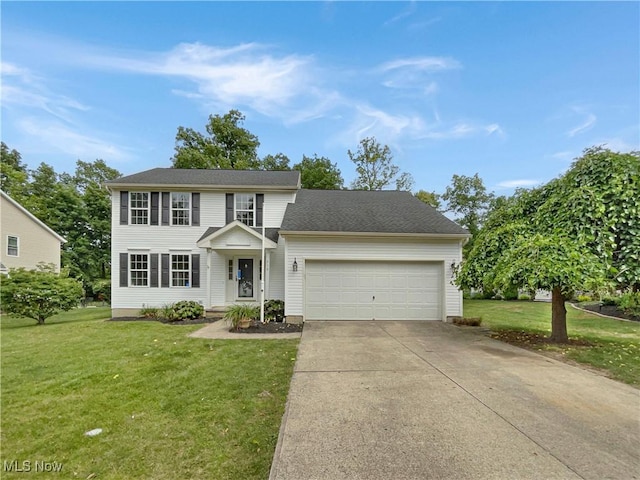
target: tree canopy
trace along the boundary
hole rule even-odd
[[[477,236],[475,242],[456,275],[456,283],[463,287],[491,289],[524,288],[528,290],[545,289],[552,291],[552,326],[551,341],[567,342],[565,301],[577,290],[595,290],[607,287],[638,290],[640,286],[640,211],[638,205],[640,194],[640,156],[638,152],[619,153],[600,147],[585,149],[583,156],[575,161],[566,174],[538,188],[530,190],[518,190],[514,196],[497,202]]]
[[[344,182],[337,164],[333,163],[327,157],[318,157],[315,153],[313,157],[308,157],[304,154],[301,161],[293,166],[293,169],[301,172],[301,182],[302,188],[309,189],[322,189],[327,190],[338,189],[342,189]]]
[[[242,127],[245,117],[239,110],[231,110],[223,115],[209,115],[209,121],[205,127],[207,136],[191,128],[179,127],[176,136],[176,145],[173,160],[173,168],[226,169],[253,170],[262,168],[257,152],[260,143],[257,136]]]
[[[387,145],[381,145],[374,137],[368,137],[360,140],[358,148],[355,152],[348,150],[348,155],[351,161],[355,164],[356,172],[359,176],[351,183],[351,188],[355,190],[382,190],[390,186],[395,185],[396,190],[410,191],[414,183],[413,177],[408,172],[400,172],[398,166],[393,163],[393,156],[390,149]]]
[[[462,226],[468,229],[472,235],[476,235],[479,231],[488,210],[494,197],[494,193],[487,193],[485,185],[477,172],[474,176],[470,177],[463,175],[453,175],[451,183],[440,197],[446,204],[445,212],[451,212],[456,216],[455,220]]]

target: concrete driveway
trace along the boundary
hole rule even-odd
[[[308,322],[305,326],[270,478],[284,480],[323,479],[575,479],[640,479],[640,391],[590,372],[490,339],[475,331],[438,322]]]

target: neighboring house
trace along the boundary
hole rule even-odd
[[[157,306],[181,300],[195,300],[210,308],[260,300],[262,244],[264,240],[265,266],[264,299],[284,299],[287,321],[320,320],[442,320],[462,314],[462,293],[451,283],[453,267],[462,260],[462,246],[469,237],[468,232],[407,192],[300,190],[300,173],[289,171],[248,171],[158,168],[106,182],[112,194],[112,313],[114,317],[136,315],[142,306]]]
[[[0,190],[0,245],[1,251],[0,260],[1,264],[0,268],[5,274],[9,269],[23,267],[30,270],[36,269],[39,263],[54,264],[56,271],[60,270],[60,259],[61,245],[67,241],[55,232],[4,192]]]

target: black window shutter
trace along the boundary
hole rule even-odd
[[[226,196],[226,224],[228,224],[234,221],[234,194],[232,193],[227,193]]]
[[[193,254],[191,257],[191,287],[196,288],[200,288],[200,254]]]
[[[162,212],[161,225],[170,225],[170,192],[162,192]]]
[[[159,225],[159,192],[151,192],[151,208],[150,225]]]
[[[119,270],[120,274],[119,281],[119,287],[128,287],[128,253],[119,253]]]
[[[170,287],[170,254],[162,254],[161,259],[161,287]]]
[[[129,197],[128,195],[128,191],[120,191],[120,225],[128,225],[128,201]]]
[[[192,193],[192,226],[200,226],[200,193]]]
[[[256,221],[255,226],[260,228],[263,224],[263,212],[264,194],[256,194]]]
[[[150,276],[151,274],[150,283],[150,287],[158,287],[158,268],[159,254],[150,254]]]

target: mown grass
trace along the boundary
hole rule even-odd
[[[636,386],[640,386],[640,323],[609,319],[575,309],[567,304],[567,325],[570,338],[587,345],[572,344],[560,345],[543,342],[517,342],[523,346],[550,353],[603,370],[611,377]],[[494,332],[521,332],[525,334],[533,334],[540,337],[548,337],[551,331],[551,304],[544,302],[473,300],[465,300],[464,307],[465,315],[482,317],[482,325],[488,327]]]
[[[33,473],[35,461],[59,462],[64,466],[61,476],[75,478],[124,479],[138,478],[159,479],[204,478],[229,479],[268,478],[297,349],[297,340],[211,340],[190,338],[186,335],[202,326],[175,326],[152,322],[104,322],[110,311],[106,308],[85,308],[59,315],[38,326],[31,320],[1,316],[2,464],[15,460],[32,462],[31,478],[51,478],[51,473]],[[1,478],[24,478],[25,473],[5,472]],[[95,428],[103,429],[101,434],[90,438],[84,433]]]

